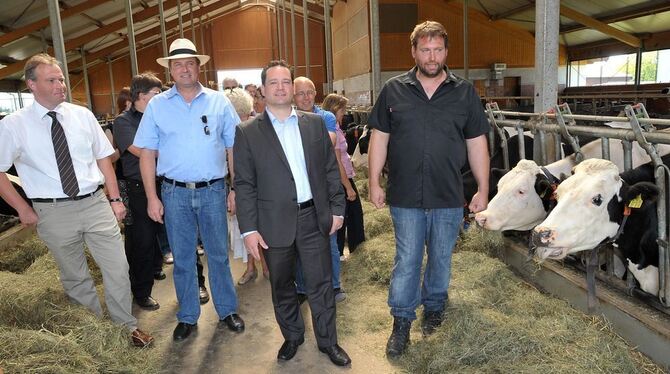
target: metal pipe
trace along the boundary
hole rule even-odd
[[[70,103],[72,100],[72,96],[70,86],[69,74],[68,70],[66,53],[64,45],[62,25],[60,15],[60,10],[58,0],[47,0],[48,6],[51,29],[53,45],[56,59],[61,62],[62,66],[61,65],[66,87],[66,100]]]
[[[87,104],[88,109],[92,111],[92,95],[91,97],[89,82],[87,69],[86,54],[84,48],[82,48],[84,47],[80,48],[80,52],[81,56],[84,80],[84,87],[86,95],[88,106]]]
[[[284,45],[283,44],[284,50],[284,59],[288,61],[288,37],[287,30],[286,15],[286,11],[285,0],[281,0],[282,22],[283,37]]]
[[[330,0],[324,0],[324,30],[325,42],[326,76],[326,92],[324,92],[324,97],[327,93],[331,93],[333,89],[332,45],[331,25],[330,12]]]
[[[463,65],[463,69],[464,79],[469,81],[469,47],[468,24],[468,0],[463,0]]]
[[[554,152],[555,160],[559,160],[562,159],[562,143],[561,138],[557,133],[556,136],[553,136],[554,144]],[[578,158],[576,162],[579,162]]]
[[[112,66],[112,61],[109,57],[107,58],[108,62],[108,69],[110,81],[111,102],[112,104],[112,114],[117,114],[117,113],[114,83],[114,78]]]
[[[199,20],[200,28],[200,35],[201,49],[201,53],[205,53],[205,47],[204,31],[202,22],[202,18],[201,16]],[[205,83],[205,87],[209,87],[208,73],[207,69],[207,65],[206,63],[203,67],[204,77]]]
[[[610,147],[609,138],[605,137],[601,137],[601,150],[602,158],[605,159],[610,160],[611,156],[610,155]]]
[[[192,35],[191,39],[195,45],[196,42],[196,38],[194,25],[193,16],[193,4],[192,0],[189,0],[189,12],[191,29],[191,33]],[[201,53],[203,53],[202,50]]]
[[[276,17],[277,33],[278,37],[277,41],[278,43],[277,47],[278,51],[278,55],[280,60],[282,59],[282,41],[281,24],[279,10],[279,1],[275,1],[275,13]]]
[[[17,87],[17,98],[19,106],[19,108],[23,108],[24,106],[23,97],[22,99],[22,94],[21,90]]]
[[[132,76],[138,75],[138,65],[136,52],[135,37],[134,27],[132,13],[132,7],[131,0],[124,0],[127,28],[127,36],[129,44],[129,52],[131,71]]]
[[[522,127],[518,125],[516,126],[517,134],[518,148],[518,152],[520,159],[525,159],[525,150],[524,131]]]
[[[599,122],[613,122],[630,123],[629,119],[626,117],[604,116],[594,115],[582,115],[574,114],[568,115],[566,114],[562,117],[569,119]],[[523,112],[501,111],[494,111],[494,114],[501,114],[505,116],[531,117],[535,117],[541,114],[549,118],[556,118],[556,115],[552,113],[533,113]],[[670,126],[670,119],[646,118],[639,118],[638,121],[642,124],[648,124]]]
[[[309,36],[308,17],[308,13],[307,0],[303,0],[303,27],[304,39],[305,61],[305,77],[310,78],[310,59]]]
[[[636,90],[639,89],[641,78],[642,52],[642,48],[638,48],[637,53],[636,51],[635,74],[634,83]]]
[[[178,18],[179,30],[180,38],[184,38],[183,25],[181,7],[181,1],[183,0],[177,0],[177,8]]]
[[[163,56],[168,56],[167,40],[166,36],[165,19],[163,5],[163,0],[158,0],[159,12],[159,18],[161,33],[161,37],[163,52]],[[168,68],[164,68],[165,82],[170,81],[170,76]]]
[[[538,142],[539,140],[540,154],[540,163],[541,165],[545,165],[547,164],[547,160],[546,139],[546,135],[544,130],[540,130],[538,133],[539,137]]]
[[[627,171],[632,169],[632,145],[631,141],[627,140],[622,140],[621,144],[622,144],[623,149],[624,153],[623,157],[624,165],[624,170]]]
[[[369,0],[370,24],[371,62],[371,77],[372,99],[370,104],[375,104],[382,86],[381,77],[380,48],[379,10],[379,0]]]
[[[295,68],[298,64],[297,59],[296,35],[295,12],[295,7],[294,0],[290,0],[290,11],[291,31],[292,53],[292,59],[293,59],[292,63]]]

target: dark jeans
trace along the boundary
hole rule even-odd
[[[358,245],[365,240],[364,223],[363,212],[359,194],[353,179],[350,178],[349,180],[356,194],[356,199],[353,201],[346,200],[346,204],[344,220],[342,227],[337,232],[337,243],[340,255],[341,257],[344,253],[345,237],[351,254],[353,253]]]
[[[162,258],[156,237],[158,226],[147,214],[147,201],[143,185],[140,181],[126,180],[129,203],[129,206],[133,216],[133,224],[128,226],[126,230],[126,256],[128,261],[131,286],[131,290],[135,298],[143,298],[151,295],[154,280],[153,275],[156,269],[161,269]]]

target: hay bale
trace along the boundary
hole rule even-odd
[[[368,213],[369,213],[378,209],[371,203],[367,200],[361,199],[362,210],[363,212],[364,217],[366,217]]]
[[[364,213],[364,221],[366,237],[369,238],[373,238],[382,234],[389,233],[393,233],[393,225],[389,210],[388,208],[383,208],[381,209],[375,209]]]
[[[368,197],[368,179],[360,179],[355,181],[356,187],[360,196],[365,198],[366,200]]]
[[[36,236],[32,236],[31,238],[13,247],[4,249],[6,250],[0,252],[0,271],[8,271],[16,273],[20,273],[26,270],[35,260],[48,252],[46,245]]]
[[[457,244],[457,250],[470,251],[484,253],[493,256],[497,256],[505,245],[502,233],[498,231],[492,231],[484,229],[475,224],[471,224],[464,232],[461,236]]]
[[[36,259],[28,269],[26,269],[25,274],[29,275],[42,277],[47,276],[52,280],[59,284],[59,268],[53,256],[49,251],[46,254]],[[85,254],[90,273],[94,283],[98,286],[102,285],[102,273],[89,251],[85,248]]]

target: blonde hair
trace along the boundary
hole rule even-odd
[[[35,70],[38,66],[42,64],[49,65],[55,65],[60,67],[60,62],[55,58],[45,53],[39,53],[29,58],[24,67],[24,74],[25,80],[36,80]]]
[[[241,88],[238,87],[230,89],[224,89],[224,93],[232,103],[237,113],[240,118],[247,117],[249,116],[252,110],[253,106],[253,100],[250,94],[245,90]]]
[[[329,111],[334,114],[341,109],[345,109],[348,102],[347,98],[341,95],[337,94],[328,94],[324,99],[322,105],[322,109]]]

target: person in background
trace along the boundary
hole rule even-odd
[[[227,77],[223,79],[223,87],[224,91],[226,89],[238,88],[240,86],[239,85],[238,81],[234,78],[230,77]]]
[[[128,195],[128,203],[133,216],[133,223],[126,228],[126,254],[130,269],[131,288],[136,304],[147,310],[156,310],[161,306],[151,295],[155,276],[159,279],[165,279],[165,274],[161,271],[162,258],[157,238],[159,224],[152,220],[147,213],[147,201],[141,176],[139,164],[140,149],[132,144],[140,122],[147,105],[154,96],[161,93],[162,82],[152,73],[144,73],[131,78],[131,98],[133,102],[130,108],[115,119],[114,139],[121,153],[120,158]]]
[[[338,124],[337,131],[337,138],[335,147],[340,173],[341,181],[345,190],[346,200],[346,206],[343,226],[338,230],[337,237],[338,248],[341,260],[344,259],[344,247],[346,239],[350,253],[353,253],[358,245],[365,240],[363,213],[360,198],[356,186],[353,179],[355,175],[354,169],[349,155],[347,152],[347,144],[344,133],[341,127],[343,118],[346,112],[347,98],[341,95],[335,94],[329,94],[324,99],[322,106],[323,109],[329,111],[335,115]]]
[[[294,81],[294,103],[299,110],[320,115],[323,119],[330,139],[333,146],[335,146],[336,138],[337,121],[334,114],[319,107],[315,103],[316,92],[314,83],[308,77],[297,77]],[[341,286],[340,275],[340,257],[337,242],[337,235],[335,232],[330,238],[332,262],[333,286],[335,290],[335,295],[336,301],[340,302],[346,299],[346,294]],[[300,266],[297,266],[298,272],[296,279],[298,293],[301,301],[305,301],[304,284]]]
[[[228,172],[234,177],[232,148],[235,128],[240,121],[234,109],[223,93],[203,87],[199,81],[200,66],[209,61],[209,56],[198,54],[194,44],[187,39],[179,38],[172,42],[168,56],[156,59],[158,64],[169,68],[175,84],[171,89],[156,96],[148,104],[135,137],[133,145],[141,149],[140,168],[148,204],[148,213],[153,220],[162,223],[164,215],[169,242],[174,256],[173,275],[179,307],[177,314],[178,323],[173,333],[173,340],[187,339],[195,328],[200,315],[195,249],[199,234],[207,253],[209,282],[214,305],[220,320],[229,330],[240,333],[244,330],[244,322],[237,312],[238,301],[228,259],[226,211],[234,212],[234,190],[227,194],[224,178]],[[163,176],[160,199],[156,189],[156,175]]]
[[[447,305],[452,253],[461,226],[463,205],[463,185],[460,170],[468,161],[478,186],[478,191],[472,199],[469,207],[472,212],[478,212],[486,208],[488,201],[489,156],[486,135],[490,128],[483,111],[479,96],[470,82],[454,75],[446,66],[447,50],[447,32],[439,22],[427,21],[416,26],[410,36],[412,57],[415,61],[415,67],[403,74],[390,79],[384,85],[369,117],[369,126],[373,129],[368,150],[369,164],[369,188],[370,202],[378,209],[386,205],[386,194],[379,183],[383,167],[388,161],[388,201],[395,232],[396,252],[389,290],[388,304],[394,320],[392,332],[387,342],[386,353],[389,358],[396,358],[403,354],[408,344],[411,324],[416,318],[416,307],[423,304],[423,317],[421,328],[424,335],[430,335],[441,325]],[[421,272],[424,250],[428,255],[422,283]]]
[[[239,285],[243,285],[256,279],[258,275],[255,264],[255,258],[249,257],[240,234],[236,214],[228,214],[229,220],[228,222],[230,230],[230,240],[235,258],[241,258],[248,265],[244,273],[237,282]],[[253,100],[246,90],[238,88],[224,90],[224,92],[233,105],[242,123],[249,119],[252,110]],[[263,255],[260,259],[263,275],[267,279],[269,279],[269,271]]]
[[[256,117],[254,116],[261,114],[265,111],[265,99],[260,89],[258,89],[253,97],[253,108],[252,117]]]
[[[150,345],[155,339],[137,328],[137,320],[131,313],[132,302],[128,266],[118,223],[125,215],[125,208],[120,198],[112,164],[109,157],[114,151],[93,114],[84,107],[66,102],[65,79],[58,61],[48,54],[40,53],[29,58],[24,69],[26,84],[34,97],[34,103],[11,114],[0,121],[0,196],[18,212],[21,223],[27,226],[36,226],[38,235],[46,244],[58,265],[60,274],[59,278],[70,301],[84,306],[101,318],[103,311],[86,259],[84,248],[85,244],[102,272],[106,306],[112,320],[128,329],[133,344],[141,348]],[[32,207],[20,196],[5,173],[14,163],[27,197],[32,200]],[[103,191],[103,183],[109,195],[109,199]]]

